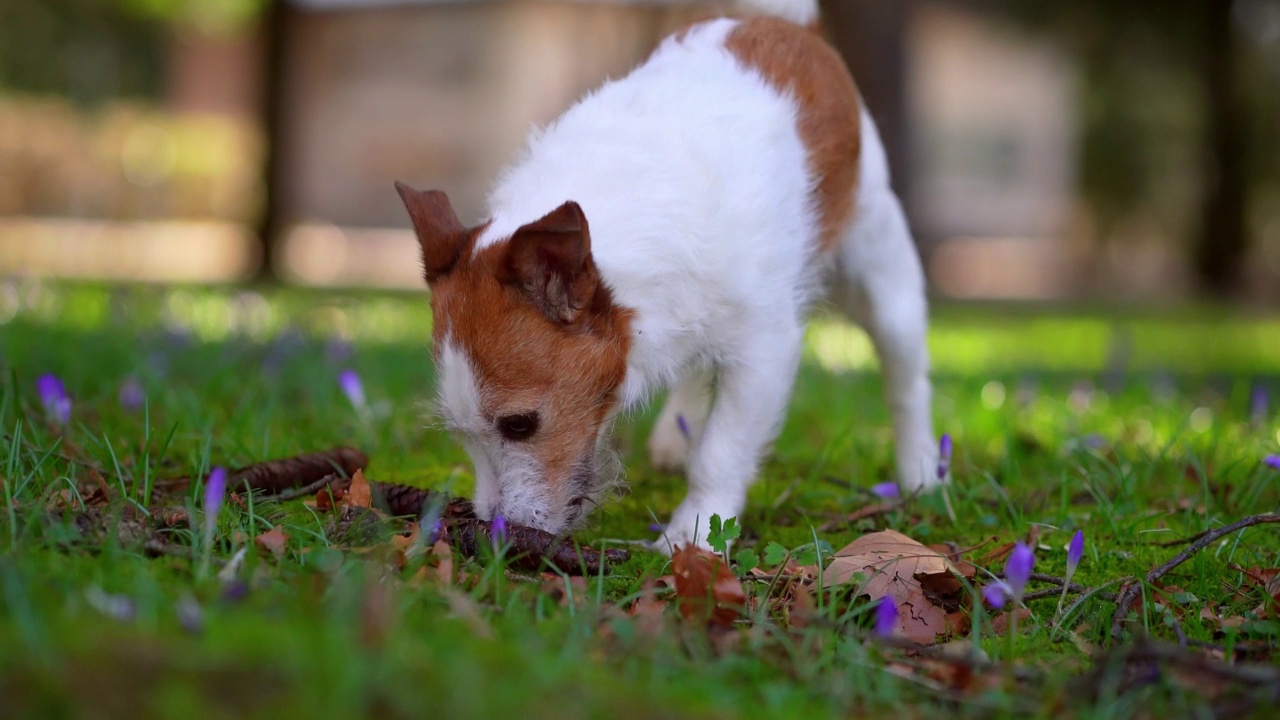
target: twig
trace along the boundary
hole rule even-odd
[[[1062,592],[1061,588],[1065,585],[1069,594],[1088,593],[1093,589],[1076,583],[1068,583],[1064,578],[1040,573],[1031,573],[1030,580],[1049,583],[1057,587],[1050,588],[1027,594],[1022,600],[1028,601],[1060,596]],[[1115,601],[1115,595],[1111,593],[1099,593],[1099,596],[1108,601]]]
[[[332,483],[341,479],[337,474],[330,474],[304,487],[283,490],[263,500],[282,502],[314,494],[320,491]]]
[[[1202,534],[1184,550],[1162,565],[1148,572],[1141,582],[1135,582],[1122,589],[1117,599],[1117,607],[1113,616],[1110,635],[1112,641],[1119,637],[1122,629],[1123,622],[1131,605],[1139,597],[1144,586],[1153,584],[1197,553],[1225,536],[1254,525],[1263,524],[1280,523],[1280,514],[1261,514],[1244,518],[1230,525]]]
[[[566,539],[534,528],[509,525],[501,542],[509,548],[508,563],[513,568],[537,571],[549,566],[571,575],[578,574],[595,575],[610,564],[626,561],[631,555],[627,550],[608,548],[602,551],[583,546],[577,547]],[[462,518],[449,521],[444,535],[453,546],[466,556],[475,557],[482,552],[481,548],[495,546],[491,523],[474,519]]]
[[[359,450],[347,447],[339,447],[327,451],[304,454],[256,463],[233,470],[229,479],[228,487],[234,490],[245,489],[249,491],[259,490],[274,495],[309,484],[336,473],[346,477],[352,476],[356,470],[365,468],[368,462],[368,456]],[[161,480],[156,484],[172,491],[190,484],[192,477],[185,475]]]
[[[906,503],[902,501],[892,503],[882,503],[865,506],[853,512],[830,521],[819,527],[819,532],[829,532],[860,520],[891,512],[900,508]]]
[[[1199,540],[1213,530],[1205,530],[1188,537],[1178,538],[1173,540],[1148,542],[1142,544],[1155,547],[1172,547],[1184,545]]]

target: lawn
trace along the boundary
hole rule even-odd
[[[886,501],[871,492],[891,474],[891,435],[870,345],[861,333],[823,315],[814,324],[787,423],[755,488],[730,557],[775,546],[827,568],[833,551],[871,532],[891,528],[925,544],[949,544],[978,568],[961,592],[962,631],[922,649],[876,632],[873,605],[848,586],[807,594],[771,566],[743,575],[748,607],[729,630],[687,617],[651,581],[672,572],[667,558],[632,547],[631,558],[583,581],[506,568],[503,560],[454,558],[454,578],[445,580],[420,556],[401,569],[383,534],[370,550],[334,531],[331,511],[244,494],[225,504],[205,542],[201,479],[211,470],[347,445],[368,453],[368,478],[468,494],[471,471],[464,452],[424,416],[433,385],[429,309],[424,295],[45,284],[27,280],[0,285],[0,507],[0,717],[657,717],[1040,716],[1119,717],[1268,714],[1280,700],[1280,580],[1280,526],[1264,523],[1219,537],[1150,585],[1132,582],[1186,549],[1192,537],[1280,507],[1280,472],[1265,461],[1280,450],[1280,318],[1200,309],[1155,313],[966,306],[936,308],[931,335],[938,429],[954,439],[953,485],[946,494]],[[681,497],[683,480],[651,468],[643,444],[657,408],[622,421],[617,433],[632,492],[606,505],[575,538],[596,548],[649,537]],[[1029,600],[1017,623],[972,599],[1003,570],[1009,542],[1029,543],[1040,574],[1065,575],[1068,542],[1079,529],[1086,542],[1072,594]],[[189,513],[167,536],[187,552],[155,556],[114,525],[149,511],[174,477],[196,478],[190,489],[168,499]],[[83,497],[101,479],[112,498],[100,536],[77,531]],[[60,378],[71,405],[66,425],[42,403],[36,384],[45,373]],[[1137,599],[1112,638],[1115,594],[1130,588]],[[365,402],[355,407],[338,381],[345,369],[361,379]],[[278,525],[289,539],[278,556],[253,540]],[[629,615],[637,600],[665,613]],[[1053,581],[1032,580],[1027,592],[1053,591]],[[244,547],[234,578],[222,569]]]

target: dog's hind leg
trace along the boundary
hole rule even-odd
[[[873,340],[882,368],[886,397],[894,423],[896,460],[899,484],[910,492],[937,484],[937,449],[933,431],[927,344],[927,308],[924,274],[903,210],[890,186],[884,151],[872,122],[864,110],[862,122],[863,138],[862,173],[854,219],[839,248],[837,281],[831,298],[850,318],[865,328]]]
[[[708,369],[695,369],[673,387],[649,436],[647,445],[651,461],[655,468],[665,472],[679,473],[685,470],[692,447],[701,433],[710,407],[712,374]]]

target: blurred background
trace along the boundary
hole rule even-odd
[[[513,159],[531,125],[551,120],[590,87],[633,68],[673,28],[724,9],[728,3],[631,0],[0,0],[0,274],[202,284],[260,280],[317,286],[421,288],[416,248],[392,181],[448,190],[465,222],[482,220],[484,192],[502,166]],[[848,61],[883,132],[936,296],[960,299],[1173,304],[1209,298],[1272,307],[1280,302],[1280,0],[830,0],[824,3],[826,32]]]

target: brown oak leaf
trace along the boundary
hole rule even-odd
[[[938,637],[950,634],[952,625],[948,621],[948,611],[958,608],[959,583],[953,578],[954,567],[945,555],[897,531],[886,530],[865,535],[837,552],[823,572],[823,587],[828,588],[844,584],[861,577],[857,592],[875,601],[887,596],[892,598],[898,610],[898,634],[918,643],[934,643]],[[934,602],[943,602],[943,593],[958,599],[950,609]]]
[[[365,508],[372,508],[372,490],[370,485],[363,475],[363,470],[356,470],[352,478],[350,486],[341,501],[341,505]]]
[[[283,557],[287,545],[288,535],[283,531],[282,526],[277,525],[272,530],[254,537],[255,544],[264,549],[269,551],[278,560]]]
[[[745,593],[740,581],[731,571],[720,556],[690,545],[676,550],[672,557],[672,567],[675,578],[676,594],[681,613],[688,620],[704,620],[711,629],[725,630],[730,629],[746,605]]]

